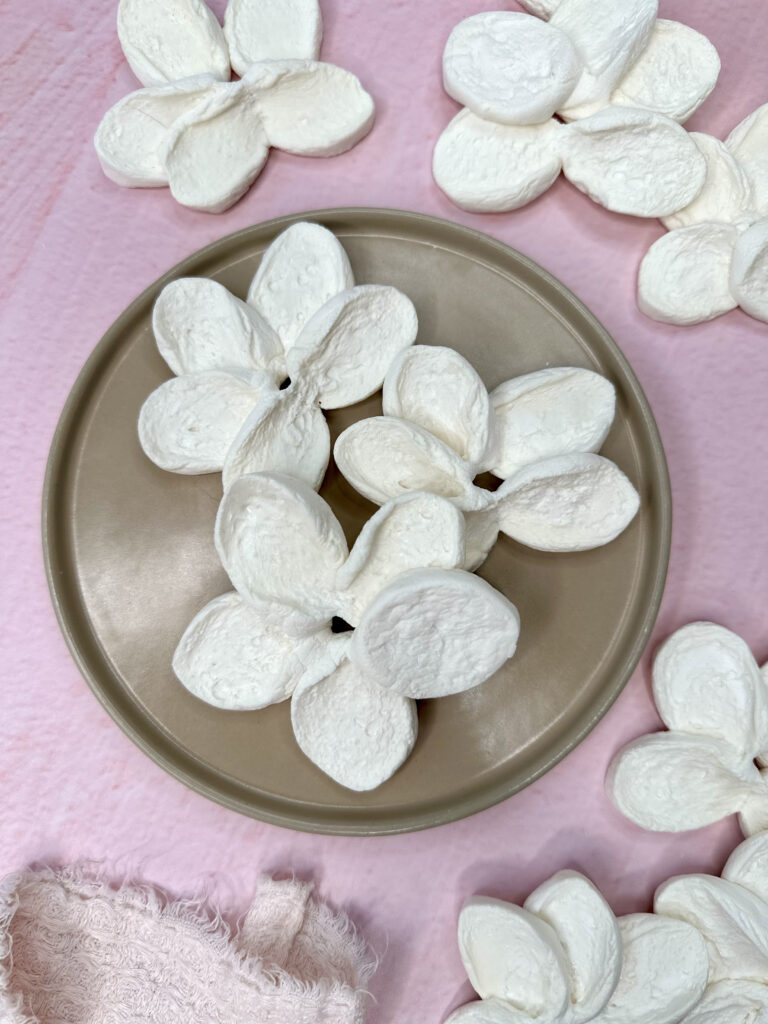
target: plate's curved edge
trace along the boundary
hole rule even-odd
[[[147,756],[178,781],[216,803],[267,823],[306,832],[347,836],[378,836],[399,834],[445,825],[490,808],[522,790],[549,771],[581,743],[612,706],[633,674],[649,641],[663,597],[671,547],[672,501],[668,466],[657,423],[641,385],[624,353],[603,325],[571,290],[532,259],[485,233],[427,214],[386,208],[344,207],[301,212],[264,221],[216,240],[185,258],[142,291],[111,325],[89,355],[66,400],[53,437],[46,466],[42,498],[42,537],[45,572],[56,617],[73,659],[92,692],[119,727]],[[651,593],[640,631],[604,699],[578,727],[569,731],[561,749],[549,758],[538,759],[527,773],[513,782],[485,788],[479,800],[474,794],[457,801],[441,813],[397,812],[396,820],[388,820],[385,807],[363,819],[355,813],[349,821],[336,821],[331,828],[321,814],[309,814],[305,805],[297,815],[270,809],[267,794],[258,806],[253,801],[228,794],[220,785],[200,779],[212,771],[172,742],[151,722],[144,721],[141,730],[105,690],[64,610],[65,568],[64,546],[55,517],[55,502],[66,481],[67,437],[76,427],[81,399],[119,335],[169,281],[189,273],[223,249],[231,250],[247,243],[255,233],[268,236],[303,219],[349,225],[365,218],[391,230],[394,221],[412,227],[427,226],[467,240],[523,267],[569,305],[593,331],[599,334],[630,386],[633,398],[642,415],[650,446],[655,490],[659,504],[655,534],[656,555]],[[235,780],[230,780],[234,789],[247,789]],[[147,731],[157,735],[155,743],[146,737]]]

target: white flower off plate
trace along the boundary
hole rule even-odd
[[[661,599],[669,548],[671,504],[665,457],[650,409],[635,376],[611,337],[573,295],[531,261],[485,235],[423,215],[384,210],[348,209],[303,213],[265,223],[218,241],[185,260],[143,293],[112,326],[87,362],[66,404],[52,448],[45,488],[43,533],[49,582],[63,632],[88,683],[113,718],[146,753],[183,782],[232,809],[284,826],[338,834],[382,834],[430,827],[476,812],[518,791],[551,767],[586,735],[621,691],[646,644]],[[537,552],[502,535],[479,573],[519,608],[522,630],[516,655],[483,687],[419,705],[419,737],[411,757],[393,777],[371,793],[343,790],[309,761],[293,741],[288,703],[253,712],[229,712],[203,703],[181,687],[171,668],[173,652],[190,619],[209,601],[231,588],[214,548],[213,527],[221,496],[221,475],[185,476],[159,470],[140,450],[136,427],[140,406],[170,373],[157,350],[152,332],[152,306],[163,285],[180,276],[209,276],[243,299],[264,250],[281,231],[297,220],[313,220],[335,232],[349,256],[357,283],[396,286],[413,301],[419,318],[418,344],[453,347],[472,363],[487,387],[546,366],[584,366],[609,378],[617,392],[616,419],[601,453],[621,467],[641,495],[641,510],[627,530],[607,547],[572,554]],[[351,543],[377,508],[354,490],[331,463],[319,493],[329,503]],[[332,443],[351,423],[382,413],[381,394],[327,414]]]

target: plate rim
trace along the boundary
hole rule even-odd
[[[385,207],[332,207],[278,216],[228,234],[189,254],[142,290],[107,329],[85,361],[70,390],[59,417],[47,459],[42,494],[42,540],[45,574],[55,614],[71,656],[94,696],[126,736],[159,767],[192,790],[229,809],[266,823],[309,833],[345,836],[384,836],[423,830],[467,818],[506,800],[547,773],[579,745],[606,714],[625,687],[643,655],[657,619],[666,584],[672,536],[672,498],[670,476],[663,444],[651,406],[635,373],[619,345],[590,309],[561,281],[529,257],[484,232],[430,214]],[[361,217],[380,221],[383,226],[436,227],[468,243],[479,244],[521,265],[560,295],[597,332],[620,367],[638,409],[649,442],[657,502],[657,546],[652,584],[641,625],[621,666],[599,702],[565,734],[565,740],[550,756],[536,757],[521,777],[494,783],[427,815],[417,810],[388,812],[387,806],[367,809],[368,820],[361,820],[357,807],[347,821],[340,812],[332,823],[325,819],[331,804],[324,804],[311,817],[308,804],[301,804],[302,814],[284,810],[292,800],[255,790],[222,772],[215,772],[189,752],[145,715],[140,728],[125,707],[133,703],[129,694],[117,701],[100,676],[100,660],[109,674],[109,664],[88,625],[82,601],[73,615],[67,593],[77,582],[66,577],[70,567],[64,538],[66,517],[56,517],[66,487],[71,448],[67,441],[76,432],[85,397],[103,362],[139,311],[169,282],[224,249],[229,250],[256,234],[276,234],[299,220],[340,220],[352,224]]]

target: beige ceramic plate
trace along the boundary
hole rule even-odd
[[[63,632],[87,681],[113,718],[140,747],[168,771],[201,793],[240,812],[292,828],[342,834],[383,834],[434,826],[478,811],[518,791],[555,764],[589,732],[625,685],[648,639],[662,594],[669,548],[671,512],[666,462],[651,411],[632,370],[610,336],[574,296],[531,261],[487,236],[419,214],[346,208],[281,218],[227,237],[185,260],[143,293],[112,326],[87,362],[66,404],[52,448],[45,487],[43,527],[49,582]],[[480,573],[518,606],[523,627],[517,655],[489,683],[464,694],[420,705],[420,735],[414,753],[395,777],[371,794],[354,794],[333,783],[303,756],[292,737],[288,703],[257,712],[223,712],[202,703],[183,690],[170,669],[172,652],[186,624],[208,600],[230,588],[212,547],[212,528],[221,493],[220,476],[187,477],[161,472],[142,454],[135,431],[140,405],[169,372],[156,350],[151,329],[151,307],[162,286],[179,275],[210,275],[243,298],[263,251],[278,233],[297,219],[315,219],[336,233],[349,254],[357,281],[396,285],[413,299],[420,319],[419,342],[453,346],[470,360],[490,388],[515,375],[558,363],[591,367],[613,380],[618,392],[618,417],[603,451],[630,476],[642,496],[642,511],[624,535],[604,549],[571,555],[536,553],[502,537]],[[355,493],[331,466],[322,489],[352,541],[375,507]],[[332,438],[353,421],[381,412],[379,397],[329,414]]]

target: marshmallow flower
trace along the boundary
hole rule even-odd
[[[768,104],[763,105],[741,122],[723,142],[707,134],[691,133],[692,138],[705,158],[707,170],[704,186],[692,203],[662,221],[671,230],[652,246],[641,263],[638,281],[638,303],[642,311],[655,320],[677,324],[693,324],[715,318],[739,306],[749,315],[768,322]]]
[[[383,382],[383,416],[357,421],[339,436],[334,451],[335,464],[357,491],[379,505],[408,492],[425,491],[444,496],[465,513],[467,533],[465,569],[478,568],[501,532],[530,547],[550,551],[581,551],[608,543],[626,528],[639,508],[639,498],[632,484],[612,462],[594,453],[602,446],[614,418],[615,396],[612,384],[597,374],[581,368],[549,368],[501,383],[490,395],[473,367],[458,352],[442,347],[415,346],[403,351],[393,362]],[[487,469],[504,481],[495,492],[476,486],[472,480]]]
[[[174,198],[185,206],[216,214],[229,208],[248,190],[265,164],[271,146],[301,156],[334,156],[351,148],[371,130],[374,117],[373,101],[355,76],[339,67],[317,61],[323,29],[318,0],[228,0],[223,29],[202,0],[119,0],[118,35],[129,65],[145,87],[128,95],[109,110],[96,131],[94,145],[105,175],[126,187],[169,187]],[[230,64],[242,78],[230,82]]]
[[[744,642],[732,632],[711,623],[697,622],[678,630],[660,649],[653,666],[653,690],[657,708],[668,730],[638,739],[619,752],[609,771],[606,788],[620,811],[645,829],[674,832],[697,829],[737,812],[745,835],[768,828],[768,787],[764,770],[768,763],[768,681]]]
[[[256,710],[292,697],[291,716],[296,739],[304,753],[334,781],[356,791],[370,790],[388,779],[411,753],[417,734],[416,699],[446,696],[477,686],[496,672],[515,651],[520,619],[514,606],[482,579],[456,568],[465,560],[463,516],[451,503],[433,494],[408,494],[385,505],[367,522],[350,552],[340,525],[325,502],[305,483],[277,473],[242,475],[224,495],[215,525],[215,545],[235,590],[211,601],[189,624],[173,657],[174,672],[193,695],[221,709]]]
[[[330,457],[330,434],[322,411],[356,403],[379,389],[391,359],[416,339],[417,317],[410,299],[392,287],[369,285],[355,287],[347,255],[333,234],[315,223],[296,223],[283,232],[265,251],[244,303],[212,279],[181,278],[164,287],[153,309],[153,327],[160,353],[177,376],[161,385],[144,403],[139,418],[139,437],[145,453],[161,468],[178,473],[195,474],[223,471],[225,487],[241,474],[263,470],[286,472],[319,488]]]

